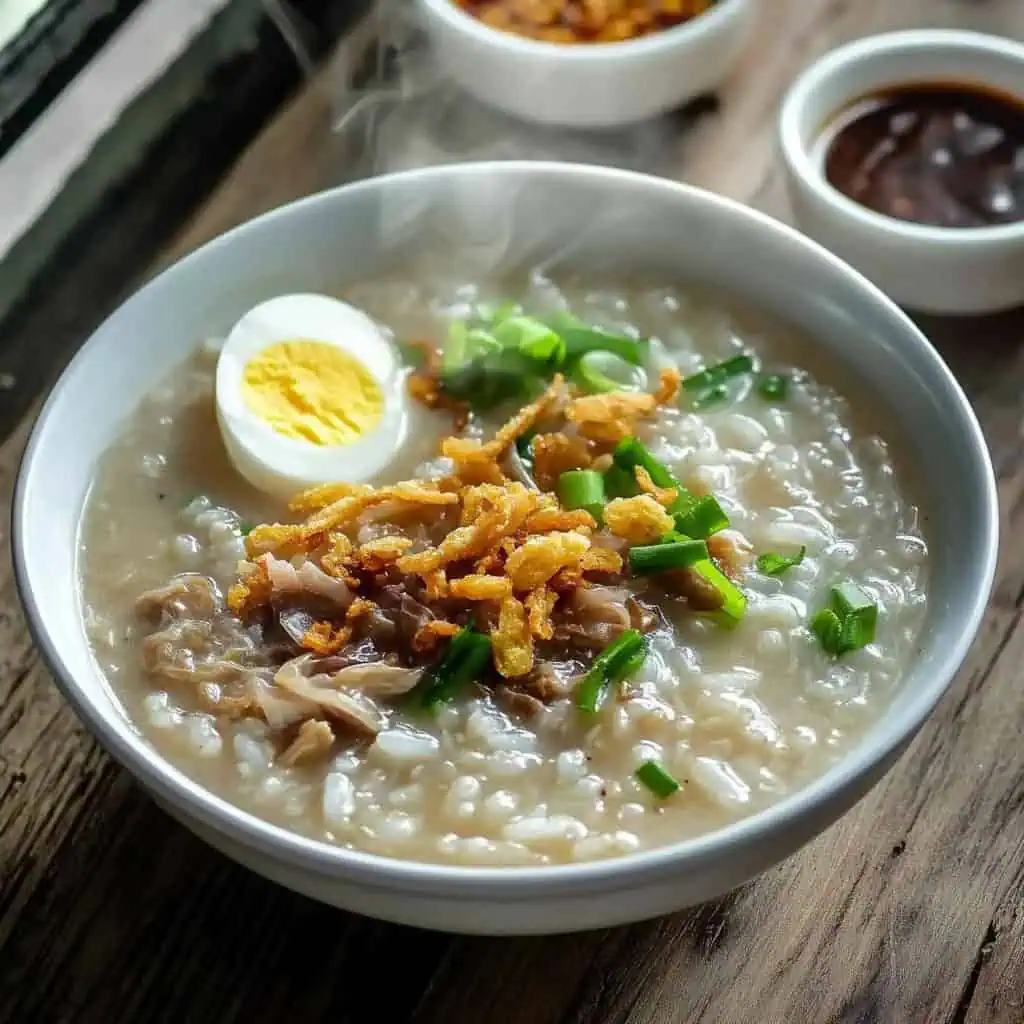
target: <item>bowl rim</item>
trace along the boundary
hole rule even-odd
[[[277,862],[285,862],[323,877],[338,877],[378,891],[413,891],[505,902],[522,899],[524,894],[564,896],[581,892],[609,892],[634,887],[637,875],[651,881],[689,867],[712,862],[728,851],[741,853],[771,835],[797,826],[817,808],[833,802],[895,756],[915,734],[949,686],[974,640],[988,601],[996,569],[999,518],[995,474],[980,425],[956,378],[916,325],[876,286],[833,254],[788,225],[736,201],[687,184],[625,170],[561,162],[519,160],[442,165],[398,172],[320,191],[253,218],[212,239],[147,282],[126,301],[138,301],[178,267],[207,258],[211,252],[237,244],[253,224],[288,220],[296,210],[332,206],[341,195],[376,191],[396,182],[430,185],[431,181],[498,174],[585,179],[614,186],[628,186],[713,207],[727,219],[745,221],[813,255],[856,287],[881,310],[910,347],[942,381],[951,400],[949,415],[957,417],[968,437],[985,484],[976,495],[983,525],[979,542],[978,572],[956,638],[934,637],[928,644],[950,643],[942,670],[932,675],[930,684],[916,689],[899,722],[877,722],[871,742],[862,742],[821,776],[769,808],[707,834],[648,850],[603,860],[543,866],[472,866],[401,859],[335,846],[270,823],[206,789],[157,752],[141,734],[112,693],[113,714],[103,711],[79,684],[61,651],[61,641],[47,626],[30,584],[24,537],[29,508],[28,485],[46,427],[90,358],[90,350],[122,308],[120,304],[93,332],[54,383],[31,430],[17,472],[12,506],[11,535],[14,576],[31,636],[63,695],[102,746],[157,798],[215,834]],[[74,596],[81,614],[80,591]]]
[[[452,29],[489,45],[496,45],[514,55],[557,57],[571,63],[583,64],[609,57],[623,57],[651,55],[686,44],[698,44],[708,36],[725,28],[731,18],[750,6],[750,0],[716,0],[712,7],[686,22],[639,38],[577,45],[528,38],[494,28],[479,20],[452,0],[418,0],[419,4]]]
[[[840,80],[859,64],[884,54],[925,53],[941,62],[943,51],[971,52],[1018,62],[1024,72],[1024,43],[986,33],[956,29],[911,29],[874,34],[845,44],[830,51],[804,69],[787,90],[780,109],[777,132],[780,150],[790,170],[818,199],[849,220],[854,220],[880,235],[945,247],[976,247],[1023,243],[1024,239],[1024,218],[1011,223],[968,228],[948,228],[905,221],[879,213],[851,199],[829,182],[814,155],[815,145],[805,145],[800,127],[806,107],[829,80]],[[830,112],[816,131],[816,138],[852,104],[869,98],[873,93],[852,91]],[[919,84],[929,79],[893,75],[889,86]],[[951,84],[993,85],[977,75],[968,83],[954,76],[947,81]],[[935,81],[943,78],[936,72]]]

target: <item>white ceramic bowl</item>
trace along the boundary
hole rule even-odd
[[[543,933],[599,927],[656,916],[720,895],[794,852],[849,808],[893,763],[945,690],[978,626],[991,584],[997,543],[997,510],[992,469],[978,424],[958,384],[920,332],[884,295],[836,258],[781,223],[707,192],[645,176],[580,165],[508,162],[441,167],[382,177],[310,197],[234,229],[170,268],[131,298],[99,328],[62,375],[35,425],[17,481],[12,537],[17,579],[33,633],[62,690],[92,732],[173,816],[224,852],[273,880],[320,900],[366,914],[416,925],[478,933]],[[864,741],[822,778],[763,813],[704,837],[616,860],[540,868],[465,868],[393,860],[315,842],[254,817],[204,789],[159,755],[125,717],[93,659],[83,627],[76,561],[77,527],[98,459],[141,399],[205,337],[222,335],[246,309],[276,293],[328,289],[417,256],[448,261],[452,273],[476,280],[517,265],[570,264],[576,269],[616,268],[725,289],[802,330],[885,409],[898,410],[908,464],[916,467],[932,553],[929,612],[918,657],[889,711]]]
[[[1024,223],[969,229],[947,229],[904,222],[867,209],[836,190],[825,179],[821,154],[816,145],[824,128],[850,104],[886,87],[919,83],[977,84],[1024,100],[1024,45],[1008,39],[964,31],[920,30],[870,36],[829,53],[801,75],[788,92],[781,109],[779,135],[795,220],[804,231],[859,269],[898,302],[911,309],[940,314],[980,314],[1024,305]]]
[[[567,45],[531,40],[490,28],[449,0],[415,0],[419,19],[435,47],[442,69],[467,92],[490,105],[523,120],[584,128],[616,127],[657,116],[719,86],[730,74],[743,50],[748,34],[753,0],[720,0],[711,10],[681,26],[638,39],[618,43]]]

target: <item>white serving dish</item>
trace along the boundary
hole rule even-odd
[[[994,478],[984,439],[963,392],[922,334],[884,295],[837,258],[793,230],[736,203],[687,186],[636,174],[569,164],[506,162],[439,167],[378,178],[322,193],[264,215],[209,243],[166,271],[123,304],[80,350],[51,393],[32,432],[17,482],[13,518],[14,568],[31,629],[62,691],[91,731],[174,817],[228,855],[277,882],[328,903],[392,921],[455,931],[496,934],[562,932],[614,925],[660,915],[722,894],[791,854],[852,806],[893,764],[947,688],[978,627],[994,574],[998,520]],[[476,279],[515,265],[558,259],[582,269],[596,263],[663,275],[728,291],[801,329],[885,409],[898,410],[907,458],[917,471],[932,553],[929,611],[918,659],[906,676],[893,705],[865,740],[824,776],[771,809],[707,836],[616,860],[542,868],[453,867],[395,860],[333,847],[271,825],[207,791],[158,754],[126,717],[92,657],[84,629],[77,573],[77,530],[98,459],[142,398],[205,337],[223,335],[246,309],[276,293],[327,290],[423,252],[436,261],[439,243],[452,244],[454,271]]]
[[[720,0],[712,9],[688,23],[649,36],[617,43],[569,45],[531,40],[490,28],[448,0],[415,0],[417,16],[434,45],[442,72],[452,77],[467,92],[490,105],[523,120],[579,128],[612,128],[655,117],[719,86],[732,72],[749,37],[753,0]]]
[[[1024,305],[1024,221],[992,227],[961,229],[940,228],[906,222],[871,211],[837,191],[825,179],[821,156],[815,147],[823,130],[844,108],[876,91],[898,85],[928,83],[981,85],[1018,98],[1024,104],[1024,45],[1008,39],[964,31],[922,30],[873,35],[835,50],[811,66],[796,80],[784,99],[779,120],[779,146],[786,170],[794,218],[801,229],[856,267],[902,305],[915,310],[941,314],[981,314]]]

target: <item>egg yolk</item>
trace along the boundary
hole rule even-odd
[[[353,356],[330,344],[308,340],[290,340],[276,343],[264,349],[247,363],[243,373],[242,388],[245,404],[252,413],[285,437],[326,447],[351,444],[370,432],[382,418],[384,402],[380,387],[366,368]]]

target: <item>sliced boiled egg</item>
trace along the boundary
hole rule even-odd
[[[407,427],[405,395],[396,352],[381,328],[365,313],[339,300],[313,293],[278,296],[251,309],[235,324],[220,353],[216,373],[216,404],[218,421],[228,455],[240,474],[261,491],[286,500],[303,489],[325,483],[369,481],[387,466],[404,440]]]

